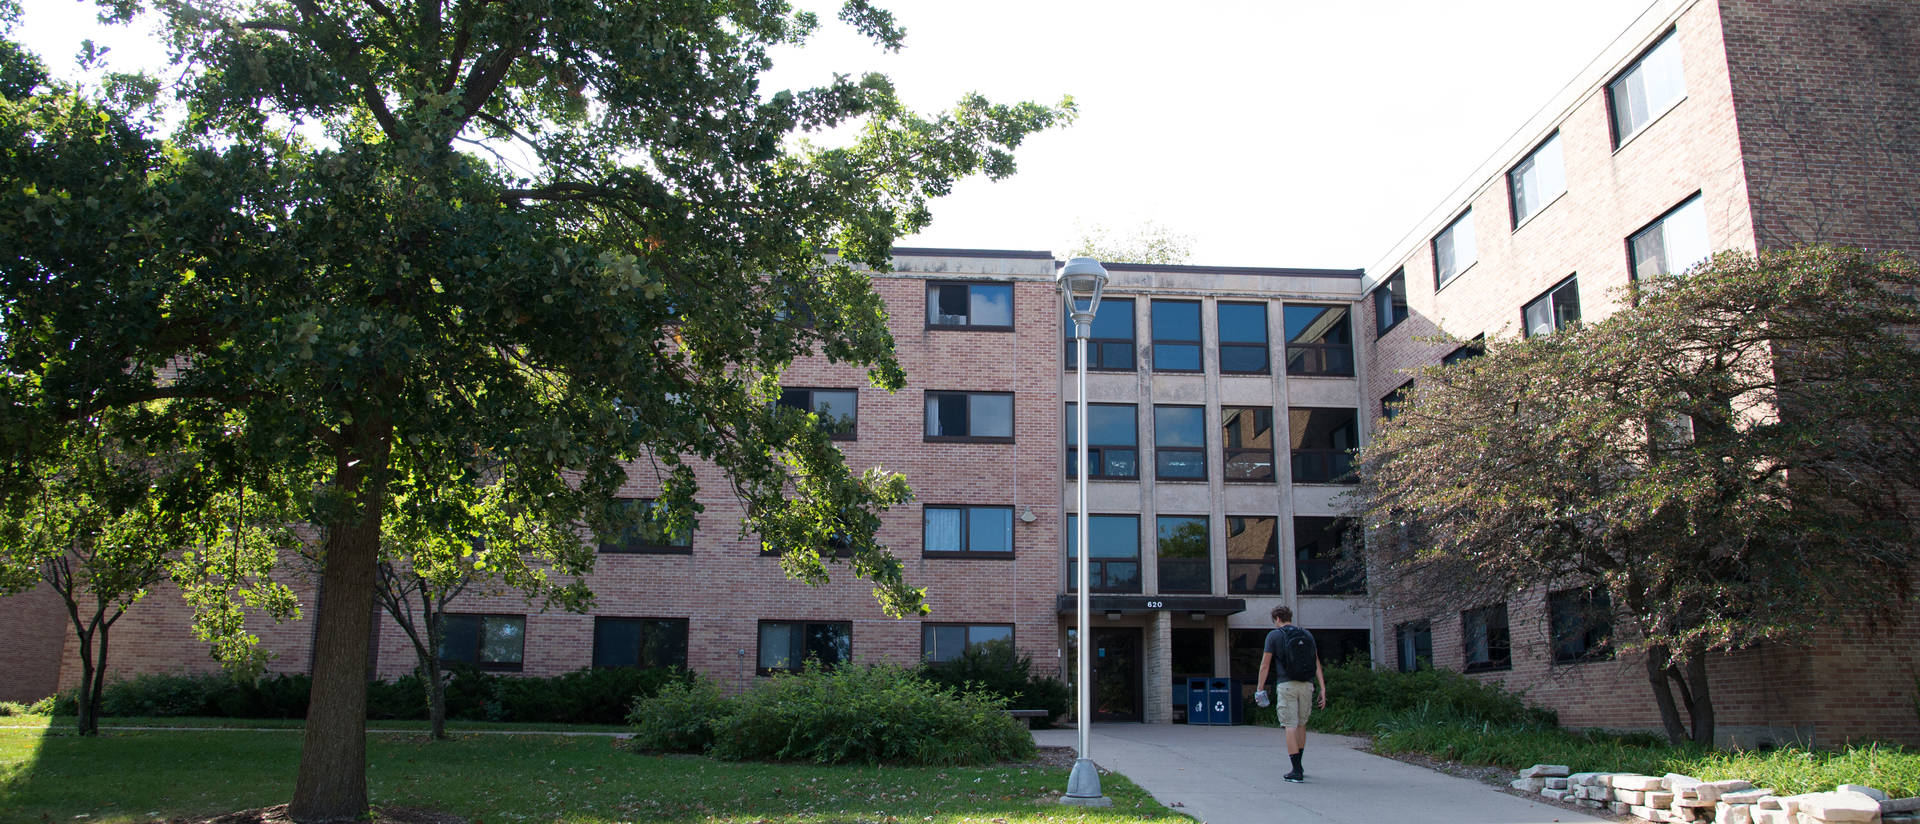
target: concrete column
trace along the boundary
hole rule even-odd
[[[1151,622],[1147,628],[1144,647],[1143,722],[1151,724],[1170,724],[1172,720],[1172,672],[1171,668],[1172,614],[1164,609],[1151,613]]]

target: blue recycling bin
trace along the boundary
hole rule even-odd
[[[1201,677],[1188,678],[1186,689],[1185,702],[1187,710],[1187,723],[1191,725],[1208,725],[1213,723],[1212,716],[1209,686],[1210,679]]]
[[[1241,684],[1241,680],[1236,678],[1210,678],[1207,684],[1209,723],[1215,725],[1239,725],[1245,723]]]

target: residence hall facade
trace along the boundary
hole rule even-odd
[[[1414,368],[1474,354],[1434,340],[1545,334],[1614,311],[1631,279],[1683,269],[1722,249],[1749,252],[1803,241],[1920,253],[1920,5],[1906,0],[1661,0],[1367,272],[1365,401],[1369,426],[1383,419]],[[1712,659],[1709,672],[1722,743],[1831,745],[1865,738],[1920,743],[1913,678],[1920,669],[1920,611],[1902,625],[1874,629],[1852,621],[1819,630],[1806,646],[1765,645]],[[1660,728],[1642,657],[1609,654],[1599,632],[1579,632],[1583,590],[1520,592],[1502,603],[1464,604],[1445,614],[1387,613],[1383,659],[1405,669],[1426,661],[1527,691],[1529,699],[1555,708],[1570,727]]]
[[[1187,675],[1253,675],[1270,605],[1289,603],[1332,658],[1360,649],[1388,667],[1429,662],[1522,689],[1573,726],[1658,727],[1640,660],[1596,654],[1598,637],[1555,635],[1553,610],[1580,592],[1531,592],[1445,614],[1379,613],[1329,563],[1345,450],[1364,440],[1411,369],[1466,354],[1431,338],[1540,334],[1612,311],[1634,274],[1681,269],[1713,252],[1819,241],[1920,252],[1920,5],[1906,0],[1660,0],[1371,268],[1349,271],[1115,265],[1089,353],[1089,467],[1097,711],[1105,718],[1177,718],[1174,685]],[[1071,670],[1070,473],[1064,448],[1074,388],[1051,253],[899,249],[894,273],[877,278],[910,385],[894,395],[871,389],[857,371],[816,362],[795,365],[784,401],[811,409],[839,428],[849,462],[905,472],[918,497],[885,518],[881,536],[929,591],[932,616],[901,622],[881,616],[863,584],[844,575],[818,590],[787,582],[753,543],[737,538],[738,509],[708,472],[703,520],[691,535],[643,535],[605,548],[594,578],[596,614],[537,613],[516,600],[471,599],[461,606],[446,656],[501,670],[544,675],[590,666],[683,663],[737,688],[805,656],[904,661],[946,657],[968,644],[1008,637],[1042,669]],[[1900,627],[1827,627],[1806,647],[1767,646],[1715,658],[1711,665],[1722,736],[1750,744],[1794,740],[1824,745],[1865,738],[1920,743],[1910,690],[1920,657],[1919,614]],[[59,603],[39,592],[0,601],[0,699],[38,697],[78,676]],[[170,593],[155,593],[114,629],[115,672],[211,668]],[[260,628],[280,670],[305,669],[311,628],[298,624]],[[405,638],[383,618],[376,669],[388,678],[414,666]],[[639,466],[627,493],[643,502],[658,486]]]

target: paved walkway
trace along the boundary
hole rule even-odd
[[[1306,784],[1288,784],[1279,778],[1289,768],[1280,729],[1249,726],[1222,727],[1163,724],[1095,724],[1090,743],[1091,759],[1104,769],[1116,771],[1151,792],[1156,799],[1209,824],[1395,824],[1541,824],[1613,821],[1506,794],[1485,784],[1359,751],[1364,739],[1310,733],[1305,751]],[[1035,730],[1034,740],[1042,746],[1077,746],[1074,729]]]

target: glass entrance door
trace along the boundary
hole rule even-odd
[[[1093,713],[1095,720],[1110,721],[1139,721],[1141,717],[1142,676],[1143,662],[1141,654],[1142,634],[1139,628],[1095,628],[1091,633],[1095,645],[1092,651]]]

